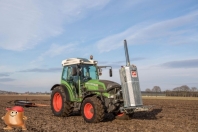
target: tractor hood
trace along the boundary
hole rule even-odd
[[[121,85],[115,82],[107,80],[98,80],[103,83],[104,83],[105,87],[106,87],[107,91],[113,88],[121,88]]]
[[[87,89],[94,90],[107,90],[107,92],[114,88],[121,88],[121,85],[115,82],[107,80],[89,80],[89,81],[85,83],[85,86],[89,88]]]

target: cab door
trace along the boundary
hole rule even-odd
[[[76,76],[73,72],[73,67],[74,69],[75,65],[70,65],[72,66],[65,66],[63,69],[62,75],[62,79],[61,83],[67,85],[67,88],[69,84],[69,88],[71,92],[72,91],[74,98],[77,98],[78,94],[78,82],[77,84],[78,80],[78,76],[76,73]]]

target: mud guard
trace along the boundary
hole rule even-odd
[[[71,101],[69,93],[68,88],[61,84],[56,84],[51,88],[51,92],[55,87],[60,86],[63,88],[66,95],[66,99],[67,101]]]

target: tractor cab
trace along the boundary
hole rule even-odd
[[[110,76],[111,78],[112,74],[112,67],[110,66],[97,66],[97,61],[92,60],[92,57],[89,58],[91,58],[90,60],[83,58],[72,58],[65,60],[62,61],[63,70],[62,75],[62,79],[68,81],[72,81],[75,77],[75,80],[78,76],[81,81],[82,82],[87,81],[91,79],[99,79],[99,76],[102,75],[102,68],[111,67],[110,72],[109,70]]]
[[[63,66],[61,82],[62,84],[66,84],[66,83],[70,85],[73,89],[75,89],[78,94],[78,90],[83,82],[85,82],[91,79],[98,79],[98,75],[96,65],[97,65],[97,61],[89,61],[88,59],[80,58],[69,58],[71,59],[63,60],[62,62],[62,66]]]
[[[97,66],[97,61],[93,60],[93,55],[92,57],[91,55],[90,60],[83,58],[72,58],[65,60],[62,61],[62,64],[63,68],[62,73],[61,84],[69,84],[71,88],[72,87],[74,92],[76,95],[76,97],[79,97],[81,87],[87,82],[90,80],[99,80],[99,76],[102,75],[102,68],[105,68],[109,66]],[[110,74],[111,77],[112,75],[112,67],[109,72]]]

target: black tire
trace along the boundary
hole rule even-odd
[[[81,106],[81,114],[86,122],[91,123],[97,123],[103,121],[105,116],[105,107],[100,99],[95,96],[91,97],[89,97],[84,100]],[[88,112],[87,108],[88,106],[92,107]],[[86,112],[91,113],[92,116],[88,116],[87,114],[88,113]]]
[[[72,113],[73,109],[72,102],[66,100],[66,94],[63,88],[64,87],[58,86],[56,86],[53,90],[51,96],[51,98],[50,103],[52,112],[55,116],[59,116],[64,117],[68,116]],[[61,100],[63,101],[60,101]]]
[[[134,113],[128,114],[127,115],[124,111],[124,113],[120,113],[115,116],[116,119],[121,120],[130,120],[132,118]]]

